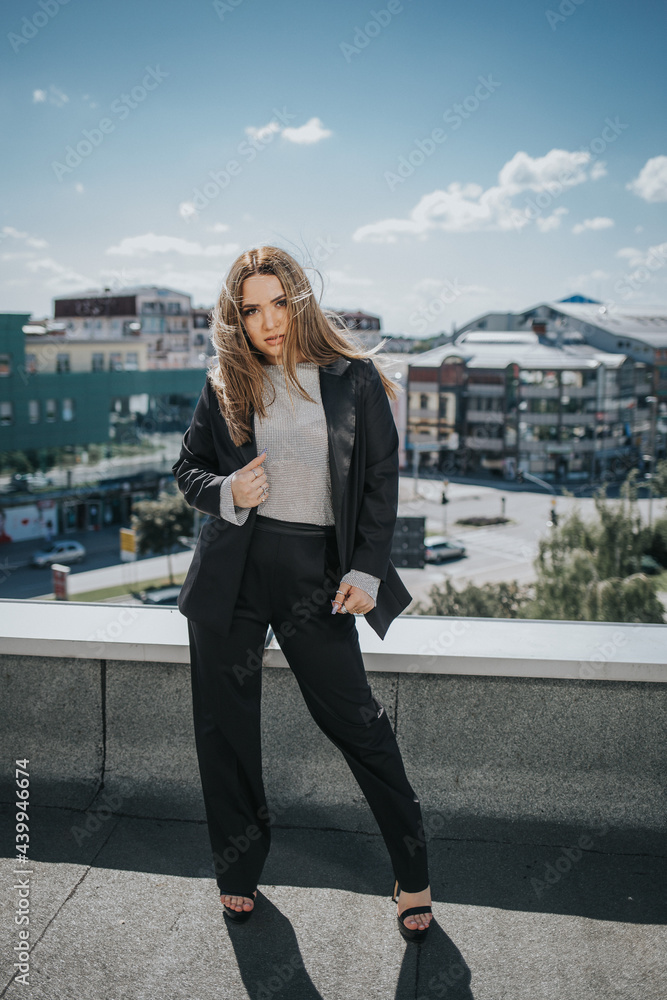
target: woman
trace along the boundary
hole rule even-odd
[[[179,609],[188,618],[196,746],[218,887],[227,917],[245,921],[252,914],[260,875],[269,850],[271,819],[263,789],[260,736],[261,663],[267,628],[270,623],[316,723],[343,753],[378,822],[395,871],[398,927],[407,940],[424,940],[431,917],[426,851],[419,803],[407,779],[393,730],[381,704],[373,697],[364,669],[354,614],[363,614],[382,639],[392,620],[412,601],[390,559],[398,496],[398,436],[387,397],[394,384],[372,363],[370,352],[356,351],[332,315],[324,314],[301,267],[289,254],[272,246],[244,252],[231,267],[213,314],[212,341],[217,352],[172,472],[188,504],[211,517],[199,537],[193,560],[179,597]]]

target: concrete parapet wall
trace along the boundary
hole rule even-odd
[[[410,780],[422,803],[427,836],[496,837],[514,842],[527,835],[558,844],[564,830],[600,828],[605,845],[664,848],[667,691],[666,683],[579,679],[372,671],[368,679],[395,727]],[[113,811],[129,815],[204,820],[192,724],[189,667],[181,663],[6,654],[0,657],[3,696],[0,708],[1,749],[7,776],[15,759],[29,757],[33,804],[97,809],[107,798]],[[342,756],[312,722],[291,670],[265,665],[263,684],[263,746],[266,789],[278,824],[377,832],[376,824]],[[3,801],[13,801],[13,779],[2,786]]]

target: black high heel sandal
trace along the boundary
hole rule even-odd
[[[241,923],[245,922],[251,917],[254,912],[256,904],[257,890],[245,897],[249,899],[251,895],[255,897],[255,904],[252,909],[248,911],[242,910],[238,911],[224,904],[223,907],[227,918],[235,922]],[[243,895],[245,894],[233,893],[227,893],[221,892],[219,896],[230,895]]]
[[[405,926],[404,922],[407,917],[412,915],[428,913],[432,913],[432,908],[429,904],[406,908],[401,914],[397,916],[399,931],[405,940],[420,943],[425,940],[430,926],[422,929],[412,929]],[[392,902],[398,902],[398,897],[400,890],[398,879],[396,880],[394,891],[392,898]]]

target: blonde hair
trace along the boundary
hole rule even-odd
[[[243,252],[231,265],[213,312],[210,336],[217,356],[207,373],[235,446],[245,443],[251,439],[251,406],[262,419],[267,416],[263,397],[265,388],[270,382],[264,371],[263,355],[252,343],[246,332],[241,312],[243,282],[249,277],[259,275],[273,275],[280,281],[287,301],[288,325],[283,343],[282,362],[288,385],[292,384],[302,397],[315,402],[298,381],[296,370],[296,358],[302,356],[304,360],[320,365],[326,365],[341,356],[348,358],[372,358],[383,345],[367,350],[354,340],[341,317],[330,310],[324,310],[316,299],[305,271],[287,251],[271,246],[263,246]],[[389,398],[395,399],[401,390],[373,360]]]

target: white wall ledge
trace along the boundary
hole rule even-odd
[[[667,682],[667,625],[514,619],[463,618],[403,615],[393,622],[384,640],[380,640],[361,615],[356,617],[362,651],[367,670],[406,673],[535,677],[585,680]],[[161,663],[189,663],[187,621],[177,609],[101,603],[0,599],[0,650],[3,654],[139,661]],[[264,655],[265,666],[287,667],[286,659],[272,633]]]

